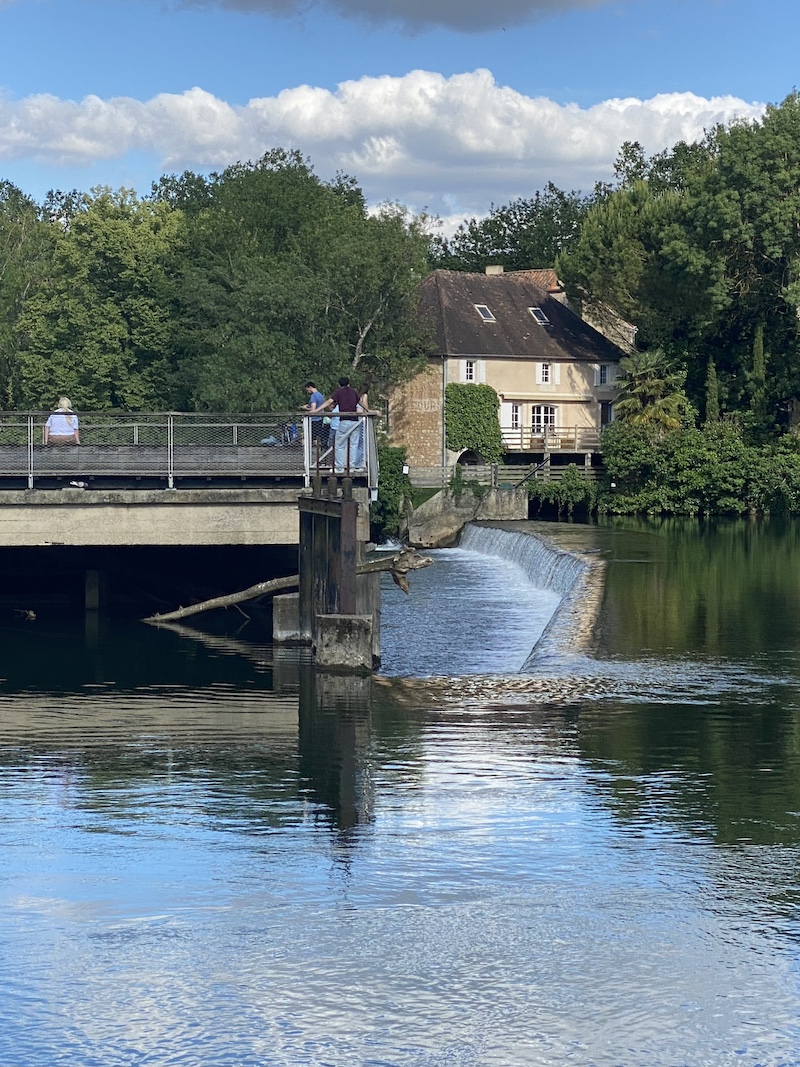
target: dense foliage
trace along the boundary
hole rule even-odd
[[[183,408],[228,411],[295,407],[304,398],[303,384],[309,377],[328,390],[344,372],[358,383],[380,388],[407,378],[423,363],[426,345],[416,314],[418,284],[428,269],[429,240],[422,219],[412,219],[397,205],[368,211],[360,191],[350,178],[324,183],[298,154],[275,150],[254,163],[237,164],[209,177],[191,173],[162,178],[144,200],[127,191],[53,194],[40,207],[8,183],[0,184],[0,400],[4,407],[46,407],[63,392],[81,409]]]
[[[800,381],[800,95],[795,91],[779,106],[769,106],[762,121],[739,122],[712,130],[700,145],[678,144],[673,150],[646,160],[639,146],[627,145],[618,169],[619,187],[598,198],[587,213],[578,239],[558,261],[558,271],[572,294],[593,308],[611,307],[638,326],[641,348],[657,347],[685,370],[688,399],[711,420],[728,411],[748,411],[754,433],[765,435],[791,428],[798,422]]]
[[[600,510],[621,514],[721,515],[795,513],[800,512],[800,442],[791,435],[763,444],[750,444],[736,421],[726,421],[706,424],[703,428],[685,428],[665,434],[654,434],[648,426],[614,422],[603,433],[603,454],[606,471],[604,490],[598,502]]]
[[[398,536],[400,532],[407,501],[411,499],[412,493],[411,483],[403,468],[407,462],[406,448],[383,445],[378,448],[379,469],[378,499],[370,506],[371,538],[377,542],[383,542],[387,539]]]
[[[579,235],[582,223],[595,197],[573,192],[564,192],[549,182],[543,191],[535,193],[532,198],[521,198],[501,207],[493,206],[486,218],[464,221],[451,238],[436,237],[432,243],[432,263],[434,267],[455,270],[483,272],[487,265],[501,265],[508,270],[552,267],[558,254],[568,251]]]
[[[445,391],[445,423],[447,448],[454,451],[472,450],[487,463],[498,463],[504,453],[498,417],[499,401],[497,392],[487,384],[449,383]]]

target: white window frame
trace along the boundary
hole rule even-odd
[[[598,368],[598,385],[603,386],[609,384],[609,368],[607,364],[601,364]]]
[[[521,404],[512,402],[510,406],[510,428],[514,430],[519,430],[521,427]]]
[[[543,326],[550,325],[550,320],[544,312],[541,307],[528,307],[529,312],[537,323]]]
[[[482,321],[487,322],[494,322],[497,320],[488,306],[484,304],[475,304],[474,306]]]
[[[560,365],[556,362],[549,361],[536,364],[536,385],[554,386],[560,384]]]
[[[533,436],[546,436],[550,433],[554,432],[557,425],[558,412],[556,406],[545,404],[533,404],[531,410],[531,428]]]
[[[475,383],[477,380],[477,364],[475,360],[464,360],[464,375],[463,380],[467,383]]]

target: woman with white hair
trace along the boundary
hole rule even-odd
[[[58,402],[57,408],[49,417],[44,428],[44,445],[80,445],[78,416],[72,411],[70,399],[62,396]]]

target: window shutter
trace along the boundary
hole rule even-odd
[[[560,363],[551,364],[552,376],[553,383],[556,385],[560,384]]]
[[[535,366],[536,380],[536,384],[542,384],[542,363],[536,363]]]
[[[599,384],[599,380],[600,374],[599,365],[594,365],[593,369],[594,371],[594,384],[596,388]]]

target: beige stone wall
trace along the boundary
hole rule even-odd
[[[391,445],[406,446],[409,464],[413,466],[436,466],[442,463],[444,400],[441,362],[430,363],[426,369],[409,382],[395,389],[389,398],[388,421],[388,435]]]
[[[544,404],[556,407],[557,426],[584,429],[597,429],[600,424],[600,402],[613,400],[615,393],[613,385],[595,385],[595,364],[561,362],[558,366],[558,381],[537,382],[536,361],[534,356],[531,361],[490,359],[476,361],[476,380],[486,383],[496,390],[501,401],[521,404],[520,425],[527,428],[531,426],[533,404]],[[464,360],[450,358],[447,369],[448,381],[460,382],[464,380]],[[617,364],[608,363],[608,377],[612,381]]]

